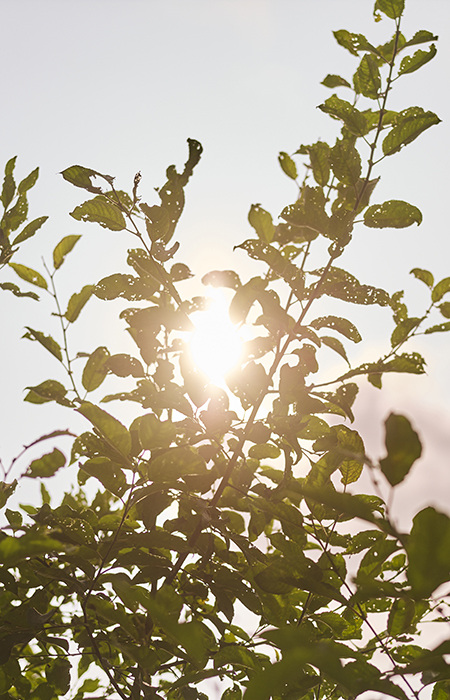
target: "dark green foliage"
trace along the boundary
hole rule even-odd
[[[75,220],[96,223],[140,245],[128,251],[127,267],[75,290],[63,304],[57,289],[58,271],[81,239],[77,233],[63,237],[52,252],[53,266],[40,272],[10,259],[47,219],[43,216],[28,223],[27,191],[37,182],[37,169],[15,186],[15,157],[7,163],[1,194],[0,262],[27,283],[46,291],[53,299],[60,334],[26,326],[24,337],[45,349],[60,372],[27,388],[25,400],[35,405],[56,402],[56,409],[85,423],[78,434],[58,429],[31,441],[3,472],[0,501],[4,516],[0,540],[0,698],[35,699],[207,700],[209,678],[222,681],[221,700],[352,700],[367,694],[411,700],[433,683],[433,700],[449,698],[449,639],[430,650],[421,646],[422,625],[437,618],[449,624],[450,517],[430,507],[417,513],[410,532],[399,531],[391,505],[392,489],[403,482],[423,451],[420,439],[407,417],[392,413],[385,422],[386,455],[377,463],[368,456],[361,435],[352,427],[360,376],[380,389],[385,372],[423,374],[426,360],[412,347],[415,336],[450,330],[450,277],[436,282],[431,272],[416,267],[411,272],[430,296],[429,306],[410,315],[402,293],[362,283],[337,260],[365,224],[369,249],[381,228],[398,229],[423,221],[417,206],[393,198],[381,204],[369,203],[380,176],[374,174],[376,158],[393,155],[440,119],[416,106],[397,113],[386,109],[395,78],[414,73],[433,58],[436,48],[410,50],[438,38],[422,29],[408,41],[399,30],[404,0],[376,0],[374,13],[394,21],[394,36],[379,47],[344,28],[334,38],[357,59],[353,77],[328,74],[322,85],[353,92],[348,101],[332,94],[319,108],[342,128],[334,143],[318,142],[278,156],[281,170],[298,187],[297,198],[275,218],[258,203],[249,208],[252,236],[239,246],[257,263],[259,274],[244,280],[233,270],[213,270],[202,277],[203,284],[228,290],[230,320],[248,330],[241,358],[219,387],[194,363],[188,340],[197,313],[207,309],[205,296],[183,297],[183,283],[194,275],[177,256],[179,244],[172,241],[184,206],[185,189],[203,150],[198,142],[189,138],[187,160],[181,173],[170,165],[156,205],[141,201],[139,172],[129,193],[115,188],[113,177],[76,164],[63,171],[64,180],[92,195],[71,212]],[[395,322],[384,355],[355,366],[351,349],[364,339],[350,317],[351,304],[376,306]],[[117,311],[128,340],[123,352],[100,344],[73,351],[73,325],[81,324],[107,300]],[[41,485],[32,505],[11,505],[21,478]],[[39,297],[4,280],[0,288],[20,297]],[[367,471],[375,489],[361,494],[360,476]],[[327,298],[340,307],[334,316],[322,310]],[[117,400],[128,404],[119,421],[113,407]],[[59,449],[62,438],[72,437],[71,449]]]

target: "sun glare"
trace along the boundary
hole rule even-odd
[[[191,318],[195,326],[190,342],[191,351],[193,360],[197,367],[208,376],[211,381],[222,386],[226,374],[238,364],[242,351],[242,340],[236,327],[231,321],[228,314],[228,305],[225,296],[217,289],[211,289],[208,294],[210,298],[210,304],[207,310],[193,314]]]

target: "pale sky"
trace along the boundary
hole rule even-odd
[[[48,214],[51,218],[36,238],[28,242],[17,261],[37,267],[41,254],[49,259],[54,245],[66,234],[81,233],[85,236],[66,265],[60,291],[66,295],[115,271],[120,253],[134,243],[115,233],[74,221],[67,213],[83,200],[83,192],[66,183],[57,173],[75,162],[117,176],[117,185],[130,190],[135,172],[142,171],[142,195],[151,200],[153,188],[163,184],[166,165],[185,163],[188,137],[202,141],[205,153],[186,191],[186,208],[177,233],[182,245],[180,255],[200,276],[211,269],[246,266],[244,255],[231,249],[251,234],[246,218],[250,204],[259,202],[275,215],[295,198],[296,191],[276,162],[279,150],[294,152],[300,144],[335,138],[339,126],[315,107],[333,93],[319,84],[328,72],[351,78],[358,62],[335,43],[331,31],[343,28],[366,34],[373,44],[384,42],[393,32],[393,23],[386,19],[376,25],[372,18],[373,0],[35,0],[0,0],[2,88],[0,167],[12,156],[18,154],[17,172],[20,179],[38,164],[42,175],[30,198],[32,217]],[[394,109],[417,105],[434,111],[444,120],[399,154],[381,163],[377,173],[383,176],[374,200],[405,199],[423,210],[423,225],[401,231],[360,230],[343,264],[359,272],[361,281],[387,287],[390,292],[406,287],[419,306],[424,303],[421,287],[407,274],[412,267],[426,267],[439,279],[450,274],[448,215],[450,116],[447,75],[450,64],[450,3],[446,0],[409,0],[402,30],[408,38],[421,28],[439,34],[438,56],[422,70],[398,81],[390,105]],[[448,338],[434,335],[419,345],[429,360],[429,377],[387,381],[386,395],[369,389],[363,393],[358,424],[364,429],[368,447],[378,452],[382,421],[391,409],[406,413],[424,436],[425,456],[406,485],[402,502],[413,511],[430,500],[444,508],[450,501],[449,457],[450,433]],[[67,427],[70,418],[60,414],[56,426],[51,408],[22,404],[17,391],[52,376],[55,366],[38,347],[19,340],[24,324],[56,333],[55,319],[49,319],[49,304],[42,309],[33,303],[2,295],[2,381],[5,403],[0,448],[12,456],[20,444],[56,427]],[[392,328],[389,313],[380,311],[367,326],[367,338],[383,354]],[[104,326],[89,325],[88,316],[80,338],[88,352],[100,344],[110,317],[102,308]]]

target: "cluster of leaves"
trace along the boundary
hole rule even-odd
[[[12,477],[32,447],[67,433],[59,430],[32,442],[5,471],[0,496],[7,523],[1,532],[0,697],[38,700],[102,698],[201,700],[211,679],[222,680],[222,699],[331,700],[355,698],[369,690],[402,700],[417,698],[424,686],[433,686],[433,700],[442,700],[450,694],[450,638],[431,650],[420,645],[418,635],[425,621],[450,622],[441,586],[450,583],[450,517],[429,506],[417,514],[410,533],[398,532],[388,506],[392,489],[403,481],[422,452],[420,440],[406,417],[392,413],[385,424],[386,456],[377,464],[368,457],[361,436],[351,426],[358,385],[352,379],[362,375],[379,388],[385,372],[423,373],[424,359],[403,347],[415,335],[449,330],[450,320],[431,321],[431,313],[450,319],[450,277],[435,283],[431,272],[417,268],[411,272],[431,290],[430,306],[420,315],[411,317],[401,295],[362,283],[335,263],[351,241],[355,226],[402,228],[422,221],[417,207],[398,200],[370,203],[378,180],[372,175],[376,162],[399,151],[440,119],[416,106],[396,113],[386,108],[393,81],[420,68],[435,55],[434,35],[420,30],[408,41],[399,30],[404,0],[376,0],[375,17],[388,16],[395,24],[395,34],[385,45],[373,46],[363,35],[337,31],[336,40],[359,60],[352,84],[340,76],[328,75],[324,86],[353,90],[353,103],[332,95],[320,108],[342,124],[334,146],[319,142],[279,156],[283,172],[298,184],[298,198],[281,212],[278,224],[260,205],[253,205],[248,216],[255,235],[240,245],[266,272],[242,283],[236,271],[211,271],[202,282],[229,290],[231,320],[254,329],[240,365],[227,376],[227,390],[213,385],[192,360],[187,339],[192,326],[191,314],[205,307],[204,297],[183,298],[178,284],[193,276],[186,264],[174,260],[179,246],[172,239],[184,205],[184,189],[200,158],[201,144],[189,139],[189,156],[181,174],[171,165],[157,204],[147,205],[139,196],[140,174],[135,177],[131,194],[115,189],[114,178],[75,164],[61,173],[67,181],[94,196],[73,210],[72,217],[136,236],[140,246],[128,252],[129,273],[115,273],[72,295],[63,314],[56,288],[56,274],[80,236],[66,236],[53,251],[53,269],[46,268],[47,280],[33,269],[8,263],[24,280],[52,291],[61,325],[60,341],[28,326],[25,337],[41,345],[66,368],[67,385],[50,378],[28,389],[26,400],[36,404],[54,402],[85,417],[89,428],[73,440],[70,460],[56,447],[29,463],[22,477],[41,481],[42,505],[7,507],[18,481]],[[131,303],[119,313],[135,345],[135,354],[112,354],[105,345],[92,349],[79,373],[68,343],[71,327],[91,298]],[[315,302],[326,297],[357,305],[378,305],[392,311],[395,325],[389,349],[382,358],[353,368],[348,358],[348,344],[362,341],[357,327],[346,316],[316,315]],[[7,233],[24,223],[24,184],[20,184],[17,203],[3,217],[2,249],[7,263],[16,245],[38,228],[35,220],[9,246]],[[78,466],[78,489],[69,490],[54,507],[44,482],[71,464]],[[103,407],[105,402],[130,401],[137,415],[128,428]],[[334,378],[324,377],[322,358],[336,352],[343,369]],[[321,268],[308,268],[312,248],[325,240],[328,252]],[[124,379],[123,391],[95,399],[110,375]],[[1,202],[8,207],[14,195],[11,160],[7,166]],[[372,477],[375,493],[362,495],[354,486],[365,468]],[[303,181],[297,176],[300,158],[307,170]],[[100,486],[95,494],[85,484],[91,478]]]

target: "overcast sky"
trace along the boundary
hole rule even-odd
[[[19,178],[39,164],[42,176],[31,196],[31,216],[51,215],[48,224],[16,260],[35,266],[40,255],[50,257],[53,246],[66,234],[84,234],[60,284],[63,295],[116,270],[120,253],[131,244],[122,235],[75,222],[67,213],[83,200],[83,193],[64,182],[58,173],[75,162],[117,176],[117,185],[130,190],[134,173],[142,171],[142,194],[151,201],[153,188],[163,184],[166,165],[185,163],[187,137],[202,141],[205,154],[188,187],[186,209],[179,227],[180,257],[201,275],[210,269],[243,266],[244,256],[231,250],[251,233],[246,218],[250,204],[260,202],[275,215],[295,198],[295,188],[281,172],[276,159],[280,150],[292,152],[302,143],[335,138],[338,125],[316,108],[331,92],[319,84],[328,72],[350,77],[357,66],[354,58],[336,44],[331,31],[342,28],[366,34],[375,43],[384,42],[393,32],[391,20],[373,23],[371,0],[83,0],[4,0],[0,1],[2,86],[0,164],[17,154]],[[401,109],[415,104],[437,112],[443,121],[398,155],[381,163],[378,173],[382,175],[376,200],[405,199],[422,208],[424,224],[404,231],[361,231],[344,262],[365,282],[385,286],[391,291],[405,287],[418,307],[411,313],[418,316],[426,299],[408,273],[413,266],[429,267],[438,279],[450,275],[448,216],[448,155],[450,146],[448,80],[450,61],[450,3],[446,0],[408,0],[403,32],[408,37],[421,28],[439,34],[438,57],[422,70],[397,82],[390,107]],[[412,512],[430,499],[444,507],[450,500],[449,458],[450,442],[448,339],[432,336],[420,345],[430,361],[428,378],[389,379],[385,395],[368,388],[360,399],[358,424],[364,430],[369,448],[379,451],[382,421],[391,408],[406,412],[421,431],[426,445],[425,459],[416,468],[401,497]],[[40,349],[18,339],[25,324],[56,333],[55,319],[48,320],[49,307],[39,310],[30,302],[2,297],[2,384],[9,407],[4,413],[0,446],[11,455],[19,444],[48,429],[52,408],[23,405],[17,398],[18,389],[52,376],[54,365],[42,357],[42,367],[36,367]],[[376,353],[386,351],[384,338],[393,330],[387,313],[377,317],[367,333]],[[91,350],[102,342],[103,327],[86,327],[83,350]],[[63,417],[57,427],[67,427],[68,418]],[[106,310],[103,325],[110,320]]]

